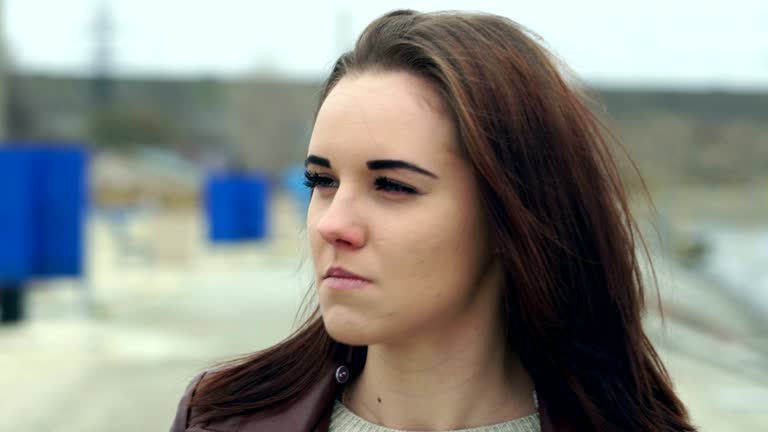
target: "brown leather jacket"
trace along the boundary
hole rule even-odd
[[[346,371],[346,366],[343,361],[333,361],[328,365],[326,373],[306,394],[287,409],[270,417],[260,418],[253,416],[236,416],[226,420],[202,425],[195,422],[195,410],[188,407],[189,400],[193,396],[197,386],[204,376],[205,372],[196,376],[188,386],[179,404],[170,432],[323,432],[327,432],[335,399],[339,393],[346,379],[342,371]],[[543,400],[539,405],[539,412],[542,432],[554,432]]]

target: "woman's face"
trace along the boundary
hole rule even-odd
[[[335,340],[353,345],[402,342],[409,338],[445,333],[454,325],[471,325],[476,317],[487,319],[488,303],[494,297],[500,278],[490,250],[489,233],[481,208],[477,185],[470,165],[460,157],[456,129],[438,94],[425,80],[403,72],[380,72],[346,76],[332,90],[319,111],[308,150],[307,183],[314,188],[307,220],[320,307],[326,329]]]

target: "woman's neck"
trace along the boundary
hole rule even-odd
[[[517,356],[505,353],[503,344],[489,342],[495,337],[478,333],[476,329],[458,334],[449,331],[439,340],[432,343],[394,346],[387,344],[369,346],[365,367],[360,376],[345,389],[344,404],[359,416],[373,423],[394,429],[411,430],[448,430],[468,428],[498,423],[531,414],[536,411],[533,395],[534,386],[530,377],[522,366]]]

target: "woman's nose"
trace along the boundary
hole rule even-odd
[[[316,229],[323,239],[330,244],[338,247],[354,249],[362,247],[365,243],[366,235],[366,231],[353,197],[345,197],[337,193],[332,200],[319,219],[316,225]]]

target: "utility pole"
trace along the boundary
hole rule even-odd
[[[113,65],[114,57],[114,47],[113,43],[114,35],[114,26],[111,5],[108,1],[104,1],[97,6],[93,30],[94,46],[92,70],[92,97],[95,108],[103,108],[112,104],[114,97]]]
[[[0,0],[0,139],[5,139],[7,134],[7,95],[6,89],[7,87],[8,63],[6,53],[5,29],[3,25],[5,21],[4,10],[4,2]]]

